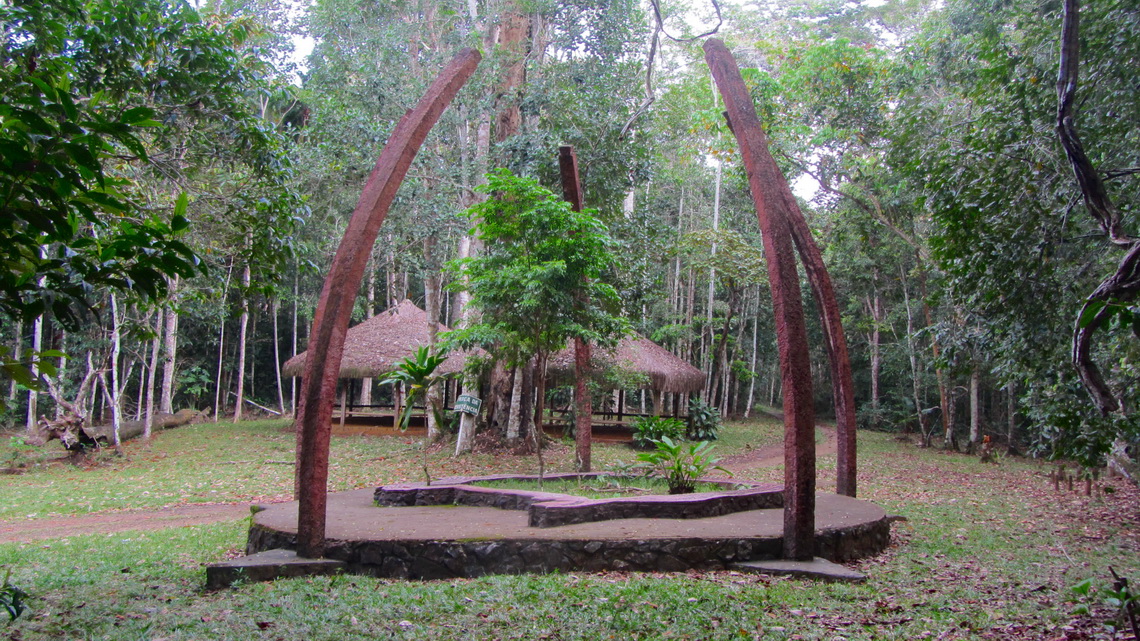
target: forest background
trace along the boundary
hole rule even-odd
[[[76,410],[86,415],[139,417],[189,406],[240,419],[252,402],[276,412],[291,413],[297,386],[280,375],[280,364],[303,348],[323,276],[370,169],[395,124],[447,60],[464,45],[481,48],[485,61],[427,139],[380,234],[353,317],[358,322],[409,297],[450,326],[460,323],[465,293],[447,291],[455,276],[443,264],[479,252],[463,212],[479,202],[486,172],[502,166],[557,188],[557,147],[568,143],[577,149],[585,195],[616,241],[617,260],[605,276],[633,328],[704,370],[704,401],[729,416],[781,402],[774,333],[759,236],[744,174],[699,50],[703,36],[715,29],[739,60],[778,161],[798,190],[844,309],[861,426],[976,444],[988,434],[1023,452],[1069,456],[1096,466],[1119,436],[1135,441],[1136,309],[1125,297],[1100,302],[1091,353],[1123,409],[1104,415],[1094,406],[1071,362],[1074,328],[1089,327],[1085,301],[1125,255],[1088,213],[1055,130],[1062,3],[1051,0],[715,3],[616,0],[316,1],[304,7],[271,0],[207,2],[198,7],[166,0],[9,2],[1,8],[0,131],[4,261],[0,297],[8,386],[3,419],[14,426]],[[1140,8],[1122,0],[1084,7],[1076,121],[1086,151],[1128,228],[1140,170]],[[832,403],[818,317],[809,313],[817,412],[828,414]],[[303,61],[292,52],[298,35],[315,44]],[[389,390],[370,382],[358,393],[379,401]],[[46,384],[30,390],[28,373],[46,375]]]

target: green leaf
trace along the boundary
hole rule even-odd
[[[1094,320],[1101,310],[1108,304],[1104,300],[1095,299],[1088,302],[1081,314],[1078,322],[1079,328],[1087,328]]]

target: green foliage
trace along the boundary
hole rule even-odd
[[[446,354],[433,352],[428,346],[420,346],[413,355],[402,360],[397,367],[381,384],[392,384],[399,383],[405,385],[407,390],[406,403],[398,424],[402,430],[407,428],[415,402],[426,402],[429,389],[442,381],[447,375],[437,375],[436,370],[446,359]],[[430,410],[434,415],[437,425],[444,425],[446,421],[442,414],[440,408],[432,406]]]
[[[25,611],[26,607],[25,600],[28,595],[20,588],[10,582],[11,570],[8,570],[2,583],[0,583],[0,604],[4,609],[9,617],[9,621],[15,621]]]
[[[474,234],[486,244],[484,255],[450,263],[449,268],[456,276],[451,289],[467,288],[471,294],[471,304],[481,312],[480,323],[455,335],[460,344],[481,344],[513,364],[524,362],[536,354],[551,354],[576,337],[598,344],[609,344],[626,331],[627,323],[619,316],[620,302],[615,289],[603,280],[612,264],[613,244],[604,226],[590,211],[574,212],[567,203],[532,179],[515,176],[505,170],[488,174],[488,184],[477,189],[491,197],[466,212],[475,225]]]
[[[1097,603],[1102,603],[1114,611],[1115,616],[1105,624],[1114,635],[1118,632],[1132,630],[1135,634],[1136,611],[1140,606],[1140,598],[1132,592],[1127,579],[1119,576],[1110,568],[1115,580],[1109,584],[1104,584],[1091,577],[1085,579],[1070,587],[1069,589],[1076,603],[1072,610],[1072,614],[1084,617],[1091,616]]]
[[[697,396],[690,399],[685,431],[686,438],[693,441],[709,441],[716,440],[721,426],[721,418],[717,409],[709,405],[702,399]]]
[[[634,446],[640,448],[656,447],[656,443],[664,437],[680,440],[685,434],[685,424],[679,419],[655,416],[640,417],[632,423],[632,437]]]
[[[214,377],[202,367],[198,365],[194,365],[179,373],[177,380],[180,392],[190,397],[192,406],[197,407],[201,396],[212,390],[215,382]]]
[[[638,458],[650,471],[659,475],[666,479],[670,494],[692,493],[695,489],[696,481],[713,469],[732,475],[728,470],[715,464],[720,460],[710,455],[714,445],[706,441],[686,445],[675,441],[664,435],[655,445],[655,450],[638,454]]]
[[[166,218],[141,209],[131,198],[132,183],[109,169],[117,163],[148,159],[142,133],[159,125],[155,111],[129,92],[142,90],[143,81],[131,68],[146,62],[149,33],[135,21],[103,23],[103,19],[118,20],[111,5],[88,4],[74,0],[54,0],[50,2],[15,3],[0,7],[0,23],[4,31],[0,82],[6,89],[0,97],[0,191],[6,195],[0,205],[0,244],[4,269],[0,271],[0,312],[29,320],[50,309],[61,322],[75,324],[79,312],[87,308],[93,289],[112,288],[155,299],[165,294],[168,277],[198,274],[198,258],[178,236],[188,225],[181,211]],[[189,8],[172,12],[184,27],[198,18]]]
[[[32,460],[31,454],[38,448],[27,444],[23,436],[12,436],[9,441],[8,447],[2,452],[0,452],[0,465],[9,468],[25,468]]]

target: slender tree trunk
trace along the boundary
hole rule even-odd
[[[970,383],[970,435],[969,450],[971,453],[975,452],[980,445],[981,441],[981,411],[979,393],[980,395],[981,365],[975,361],[972,365]]]
[[[243,269],[242,278],[242,311],[239,326],[237,370],[237,388],[233,420],[236,424],[242,420],[244,397],[247,339],[247,333],[250,315],[248,296],[251,282],[251,266],[247,263]]]
[[[163,352],[163,376],[159,411],[165,413],[173,413],[173,398],[175,390],[175,374],[179,316],[176,305],[177,301],[177,292],[180,282],[180,278],[176,277],[170,283],[171,296],[165,314],[165,324],[163,332],[164,341]]]
[[[226,298],[228,294],[228,288],[232,274],[233,265],[233,261],[231,260],[224,283],[221,302],[222,316],[219,333],[218,362],[216,381],[214,412],[213,421],[218,422],[221,410],[223,384],[224,350],[225,345],[226,305]]]
[[[440,273],[435,262],[435,248],[436,240],[433,234],[424,240],[424,253],[427,272],[424,283],[425,293],[425,303],[428,325],[430,349],[434,352],[436,347],[439,327],[440,303]],[[425,407],[427,436],[428,442],[434,442],[440,439],[442,435],[440,427],[436,422],[434,412],[430,409],[439,407],[441,403],[441,393],[438,386],[434,385],[426,389],[425,400]]]
[[[139,381],[136,394],[136,406],[133,420],[137,422],[143,422],[145,427],[144,411],[145,407],[145,396],[147,363],[145,359],[140,358],[140,372]],[[124,379],[124,388],[129,384],[129,380]]]
[[[706,307],[706,325],[708,333],[708,350],[705,349],[704,333],[702,333],[702,362],[705,369],[707,383],[705,388],[709,404],[714,405],[717,384],[714,377],[715,367],[715,360],[714,353],[719,354],[719,347],[713,350],[715,331],[712,324],[714,312],[716,276],[716,267],[710,267]],[[717,252],[716,234],[719,230],[720,202],[722,179],[722,164],[718,161],[715,170],[715,182],[713,212],[713,224],[712,229],[714,233],[711,251],[711,255],[714,262]]]
[[[472,163],[475,184],[484,184],[490,150],[490,117],[484,113],[476,125],[475,151]],[[473,446],[478,416],[465,413],[461,413],[459,432],[457,438],[455,455],[459,456],[470,452]],[[458,314],[457,328],[464,328],[473,324],[475,311],[468,306],[469,294],[462,290],[457,293],[454,306]],[[473,256],[479,252],[480,241],[472,236],[464,235],[460,240],[458,258],[463,259]],[[462,390],[464,394],[478,400],[481,396],[478,377],[471,375],[464,375]],[[469,207],[479,201],[480,196],[469,188],[465,192],[465,204]],[[465,134],[465,127],[461,133]],[[467,180],[466,173],[463,180]]]
[[[57,372],[57,376],[58,380],[66,380],[69,358],[63,357],[58,359]],[[64,354],[68,354],[68,333],[61,329],[60,332],[61,335],[57,349]],[[56,419],[62,418],[67,408],[56,401],[55,414]]]
[[[867,300],[867,306],[872,319],[872,326],[869,338],[871,363],[871,398],[872,414],[871,425],[873,429],[878,429],[880,425],[880,376],[881,368],[880,331],[882,316],[881,298],[876,287],[873,297]]]
[[[575,390],[574,394],[575,410],[575,423],[576,467],[577,471],[583,473],[590,472],[592,463],[592,400],[587,384],[589,371],[590,351],[590,344],[580,338],[576,338],[574,342],[575,356]]]
[[[152,342],[151,360],[147,372],[145,420],[143,437],[148,440],[151,436],[155,409],[155,396],[157,372],[161,354],[162,336],[162,330],[165,324],[165,311],[159,307],[155,321],[155,336]]]
[[[915,331],[905,271],[900,268],[904,297],[904,301],[907,323],[907,348],[912,378],[912,395],[920,431],[923,441],[923,445],[927,447],[931,446],[931,437],[932,431],[928,426],[923,410],[921,379],[917,364],[917,350],[914,344],[914,335]]]
[[[279,411],[283,416],[287,412],[284,400],[284,395],[282,373],[282,361],[280,355],[280,342],[278,317],[280,310],[280,302],[278,298],[274,298],[272,305],[272,317],[274,365],[274,369],[278,400]]]
[[[296,356],[298,352],[299,318],[299,266],[294,275],[293,301],[292,302],[292,321],[291,342],[290,357]],[[291,401],[290,406],[292,415],[296,417],[297,403],[297,376],[291,377]]]
[[[956,450],[958,446],[957,439],[954,430],[956,423],[957,403],[953,394],[948,394],[947,403],[948,403],[947,412],[947,418],[944,436],[944,447],[947,449],[952,449]]]
[[[511,390],[509,415],[508,418],[506,435],[508,442],[516,443],[520,436],[520,426],[522,418],[521,413],[523,386],[523,366],[518,366],[513,369],[513,382]]]
[[[365,312],[366,319],[372,318],[375,314],[376,280],[376,269],[374,258],[375,256],[374,251],[369,260],[367,294],[367,304]],[[364,377],[362,381],[360,401],[362,405],[372,405],[372,400],[373,377]]]
[[[22,355],[23,335],[23,330],[24,326],[22,320],[17,320],[12,350],[13,360],[20,361]],[[14,378],[9,383],[8,402],[9,406],[14,404],[18,394],[18,385]]]
[[[752,349],[751,354],[749,369],[752,375],[750,376],[748,397],[744,412],[744,419],[749,418],[754,402],[755,382],[758,377],[756,369],[758,350],[758,324],[759,309],[757,309],[757,313],[753,315]],[[759,308],[759,292],[757,298],[757,308]]]
[[[1016,384],[1011,380],[1006,387],[1007,411],[1007,454],[1013,456],[1017,454],[1017,449],[1015,445],[1016,413]]]
[[[953,439],[952,400],[949,396],[945,381],[945,375],[941,367],[936,367],[935,371],[940,403],[942,424],[948,447]],[[919,283],[926,327],[931,327],[933,323],[932,312],[928,300],[926,273],[919,262]],[[937,364],[940,355],[940,346],[936,337],[932,336],[931,343],[932,354]],[[916,251],[916,258],[921,261],[921,258]]]
[[[456,445],[455,456],[459,456],[471,452],[474,442],[474,437],[477,415],[465,413],[460,414],[460,422]],[[466,291],[457,292],[455,306],[459,311],[459,320],[456,328],[466,327],[471,321],[470,317],[474,313],[468,306],[468,295]],[[462,385],[462,393],[476,399],[480,398],[478,377],[471,375],[465,375]],[[472,238],[465,235],[459,242],[459,260],[470,256],[472,252]]]
[[[38,354],[42,349],[43,315],[36,317],[33,322],[31,374],[34,380],[39,374],[39,369],[37,365]],[[37,405],[38,403],[38,392],[34,389],[30,389],[28,393],[28,403],[26,424],[26,428],[30,431],[34,429],[37,423],[38,417]]]
[[[535,359],[535,372],[534,376],[535,388],[534,419],[534,425],[540,445],[543,434],[542,430],[544,422],[546,383],[547,354],[540,352]]]
[[[119,361],[121,349],[121,324],[116,295],[111,292],[110,297],[112,315],[111,356],[111,395],[109,399],[111,409],[114,440],[115,449],[121,448],[120,430],[121,426],[121,404],[119,370]]]

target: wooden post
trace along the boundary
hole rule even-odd
[[[380,227],[403,179],[420,147],[444,110],[474,72],[482,56],[475,50],[467,48],[458,53],[437,78],[414,109],[405,114],[393,131],[364,188],[326,278],[314,317],[296,424],[298,441],[296,486],[299,503],[297,552],[301,557],[318,558],[324,555],[329,444],[333,406],[344,341],[354,301],[362,280],[363,273]]]
[[[592,416],[592,401],[587,384],[591,346],[579,337],[574,339],[575,358],[575,435],[577,468],[579,472],[591,472]],[[559,166],[564,198],[576,212],[580,212],[583,206],[583,202],[575,152],[572,146],[560,146],[559,151]]]
[[[348,406],[349,394],[348,389],[350,384],[348,379],[346,379],[342,387],[341,398],[341,407],[340,420],[339,424],[342,429],[345,425],[348,411]]]
[[[814,556],[815,468],[814,415],[810,361],[799,281],[795,260],[792,216],[783,190],[787,184],[767,149],[767,140],[734,59],[722,42],[710,38],[704,45],[706,59],[723,99],[730,125],[740,147],[763,239],[776,323],[777,340],[784,394],[785,452],[784,556],[794,560],[808,560]]]

